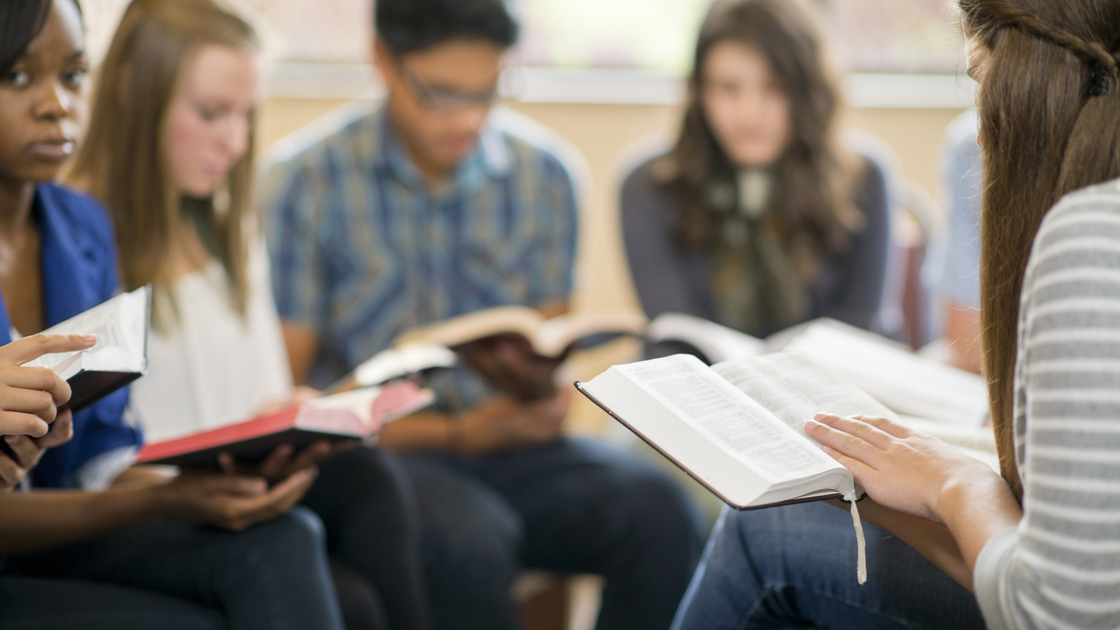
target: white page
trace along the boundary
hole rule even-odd
[[[855,385],[898,413],[979,427],[985,420],[988,408],[987,393],[983,380],[979,376],[921,357],[872,334],[832,320],[822,320],[812,324],[786,347],[806,352],[839,379]]]
[[[862,391],[835,378],[807,354],[796,351],[788,351],[722,363],[712,367],[714,371],[775,415],[795,431],[814,443],[819,444],[804,434],[804,424],[818,412],[827,412],[842,416],[860,415],[889,418],[898,422],[898,416]]]
[[[710,362],[714,363],[763,354],[766,349],[766,342],[738,331],[698,317],[679,313],[663,313],[652,320],[645,333],[646,338],[653,342],[668,341],[681,341],[699,350]]]
[[[83,370],[142,372],[146,366],[145,348],[149,309],[150,287],[146,286],[129,293],[120,294],[101,304],[52,327],[43,332],[53,334],[97,334],[97,342],[94,347],[82,352],[81,365]],[[58,353],[45,355],[25,365],[54,368],[70,361],[78,353]]]
[[[650,395],[737,459],[771,480],[775,481],[805,477],[840,465],[808,442],[796,438],[780,420],[715,373],[694,356],[676,355],[671,357],[614,367],[639,385]]]

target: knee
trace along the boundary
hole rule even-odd
[[[691,548],[699,548],[703,535],[703,520],[698,508],[680,485],[667,474],[658,469],[641,467],[629,473],[618,507],[623,511],[628,525],[635,533],[654,538],[660,544],[685,544]]]
[[[256,564],[267,564],[284,560],[293,564],[300,563],[307,565],[320,562],[325,556],[325,530],[322,522],[316,514],[308,509],[297,506],[285,514],[240,533],[241,540],[239,545]]]

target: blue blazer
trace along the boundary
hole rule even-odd
[[[103,302],[114,295],[118,290],[117,255],[112,226],[104,209],[92,199],[52,184],[37,186],[31,214],[40,231],[45,324],[52,326]],[[31,474],[33,486],[50,488],[73,487],[73,473],[94,456],[116,448],[141,445],[140,429],[124,421],[124,412],[129,400],[126,388],[113,393],[74,416],[74,438],[68,444],[48,450]],[[11,324],[6,305],[0,293],[0,344],[11,342]]]

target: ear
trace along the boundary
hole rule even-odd
[[[375,36],[372,48],[373,63],[381,75],[383,80],[388,83],[391,77],[395,76],[395,68],[394,63],[395,55],[386,43],[379,37]]]

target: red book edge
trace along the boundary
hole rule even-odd
[[[393,419],[420,409],[431,402],[432,393],[406,381],[384,387],[371,403],[371,421],[367,424],[353,412],[337,409],[324,409],[311,404],[304,404],[232,424],[203,431],[185,436],[143,445],[136,462],[140,464],[245,441],[295,428],[354,437],[360,439],[371,436],[380,430],[385,418]]]

